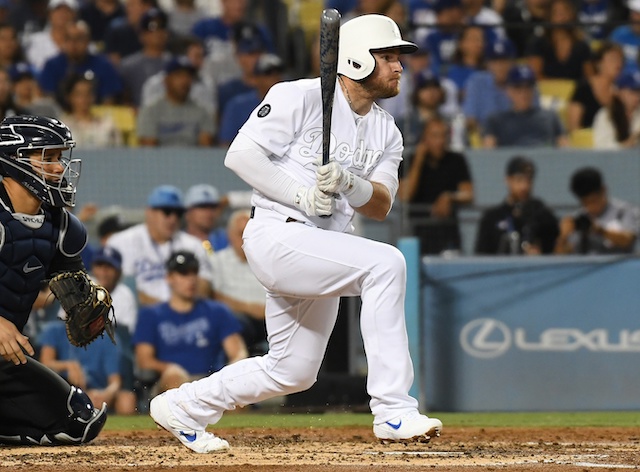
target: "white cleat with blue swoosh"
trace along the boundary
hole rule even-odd
[[[150,404],[150,415],[154,420],[158,426],[166,430],[175,436],[185,446],[198,453],[209,453],[225,451],[229,449],[229,444],[227,441],[217,437],[213,434],[204,430],[200,431],[195,431],[188,428],[177,420],[170,410],[165,397],[162,394],[155,397]]]
[[[442,422],[435,418],[430,418],[421,414],[416,411],[383,423],[374,425],[373,429],[375,436],[384,443],[393,442],[420,442],[427,443],[433,437],[439,437],[442,429]]]

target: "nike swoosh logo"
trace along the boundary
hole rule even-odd
[[[395,430],[397,430],[401,427],[402,423],[401,419],[397,424],[394,424],[390,422],[387,422],[387,424]]]
[[[23,267],[23,272],[25,273],[29,273],[44,267],[40,265],[31,267],[30,268],[28,261]]]
[[[194,442],[196,439],[196,434],[188,434],[182,431],[180,431],[180,435],[184,437],[185,437],[188,442]]]

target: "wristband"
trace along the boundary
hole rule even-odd
[[[356,208],[363,206],[370,200],[373,194],[373,185],[368,181],[349,172],[348,179],[345,186],[345,190],[343,192],[350,205]]]

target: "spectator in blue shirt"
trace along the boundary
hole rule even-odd
[[[122,81],[114,67],[105,56],[93,54],[89,50],[90,32],[85,22],[78,21],[69,24],[66,29],[64,43],[62,52],[47,61],[39,77],[39,84],[45,94],[61,97],[61,86],[70,75],[83,75],[88,78],[95,80],[96,88],[96,103],[113,103],[122,90]]]
[[[463,112],[467,120],[467,126],[471,131],[482,130],[485,125],[487,117],[495,112],[507,110],[511,107],[511,102],[506,92],[506,86],[507,76],[515,57],[515,47],[509,39],[495,41],[489,45],[486,55],[487,61],[487,70],[474,73],[468,78],[464,92]]]
[[[629,0],[627,5],[629,9],[629,24],[617,27],[611,34],[610,40],[621,45],[623,49],[625,57],[625,72],[632,72],[640,69],[640,0]]]
[[[479,26],[468,26],[463,30],[454,58],[453,62],[447,69],[446,76],[454,82],[462,95],[467,81],[472,74],[484,68],[485,42],[486,42],[483,28]],[[460,101],[462,97],[457,97]]]
[[[138,321],[133,339],[138,369],[148,375],[149,371],[155,373],[158,379],[154,393],[160,393],[171,388],[176,388],[186,382],[204,377],[223,367],[225,358],[231,363],[247,357],[247,349],[241,335],[241,326],[227,306],[218,302],[198,298],[197,293],[199,262],[195,255],[188,251],[178,251],[171,254],[166,262],[167,278],[171,293],[169,301],[164,303],[142,309],[139,314]]]
[[[267,53],[261,55],[256,63],[254,70],[253,82],[254,86],[252,90],[235,96],[229,101],[221,120],[218,141],[220,145],[229,145],[236,135],[238,131],[249,117],[251,113],[261,102],[271,87],[282,80],[282,74],[284,71],[284,62],[276,55]]]

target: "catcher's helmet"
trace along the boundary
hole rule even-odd
[[[390,18],[383,15],[369,14],[351,19],[342,25],[340,30],[337,72],[353,80],[362,80],[366,78],[374,71],[376,62],[371,52],[384,49],[399,48],[402,54],[414,53],[418,47],[413,43],[403,40],[397,24]]]
[[[63,123],[56,119],[38,116],[12,116],[4,119],[0,124],[0,174],[13,178],[43,202],[58,207],[68,206],[73,207],[75,203],[76,186],[80,173],[81,159],[71,159],[71,150],[75,145],[69,128]],[[69,150],[61,158],[59,163],[64,169],[61,174],[46,171],[46,162],[41,171],[37,171],[31,164],[34,152],[40,151],[43,160],[47,149]]]

